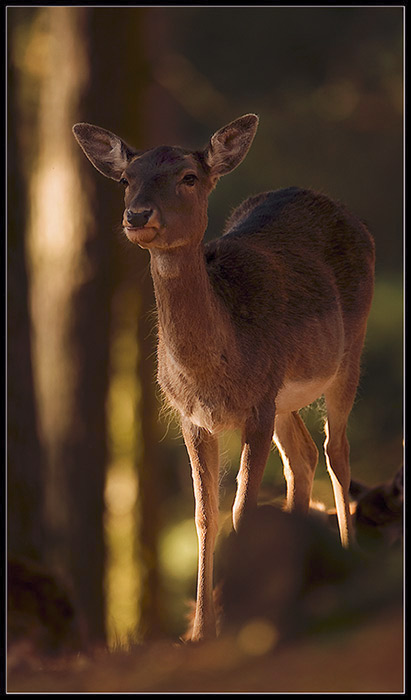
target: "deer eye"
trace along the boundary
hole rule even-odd
[[[129,184],[128,180],[124,177],[120,179],[120,184],[125,185],[123,186],[128,186]]]
[[[194,186],[194,185],[198,178],[197,177],[194,173],[188,173],[183,177],[182,182],[182,183],[187,185],[191,187]]]

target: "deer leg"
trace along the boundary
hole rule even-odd
[[[274,441],[280,453],[282,459],[287,486],[287,510],[297,509],[304,513],[308,512],[314,476],[318,460],[318,451],[303,421],[297,412],[277,414],[275,424]]]
[[[349,445],[346,434],[347,422],[354,401],[360,373],[360,357],[362,346],[362,339],[360,344],[347,355],[334,382],[326,391],[324,395],[327,409],[327,419],[325,427],[326,439],[324,443],[324,448],[328,472],[329,472],[333,489],[339,527],[341,542],[345,548],[354,543],[354,534],[349,504],[350,469],[349,456]]]
[[[329,403],[327,403],[328,413],[327,421],[325,427],[326,439],[324,443],[324,448],[328,472],[329,472],[332,484],[340,534],[341,542],[344,547],[347,547],[354,542],[354,535],[349,505],[350,466],[349,461],[349,445],[346,434],[347,415],[341,416],[331,408]]]
[[[259,488],[270,450],[274,426],[275,406],[269,408],[258,412],[258,419],[251,419],[247,422],[243,431],[243,443],[240,466],[237,478],[237,489],[233,509],[233,527],[237,531],[241,520],[247,510],[256,506]]]
[[[192,636],[192,641],[198,641],[216,634],[213,598],[213,557],[215,540],[218,528],[218,494],[219,464],[218,441],[216,437],[187,421],[182,424],[183,435],[191,463],[195,502],[195,522],[199,548],[196,607]]]

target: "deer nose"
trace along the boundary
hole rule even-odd
[[[151,209],[135,212],[129,208],[126,213],[127,222],[132,226],[136,228],[144,227],[150,218],[154,210]]]

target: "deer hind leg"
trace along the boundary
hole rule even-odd
[[[195,502],[195,522],[199,546],[196,609],[191,640],[196,641],[215,636],[216,632],[216,627],[213,597],[213,558],[214,548],[218,527],[218,495],[219,463],[218,440],[207,432],[194,426],[189,422],[182,422],[183,435],[191,463]]]
[[[256,412],[258,417],[249,420],[244,427],[242,439],[243,443],[240,466],[237,478],[237,488],[235,500],[233,506],[233,525],[236,532],[245,513],[256,506],[259,488],[269,454],[274,426],[275,406],[273,404],[265,406]]]
[[[355,398],[360,372],[360,358],[362,347],[362,340],[351,352],[346,355],[335,380],[324,394],[327,412],[327,420],[325,426],[326,438],[324,444],[325,457],[332,484],[342,546],[347,547],[353,544],[355,539],[349,505],[350,470],[349,453],[349,445],[346,433],[348,418]]]
[[[275,430],[273,439],[280,453],[282,459],[287,486],[287,500],[286,507],[288,511],[296,509],[301,512],[308,513],[313,481],[318,459],[318,450],[298,412],[292,412],[276,415]]]

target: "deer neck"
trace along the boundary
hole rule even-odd
[[[229,348],[233,341],[228,315],[223,308],[212,287],[206,267],[202,244],[192,248],[187,247],[168,251],[151,251],[151,269],[155,292],[158,316],[159,346],[159,361],[166,357],[187,372],[211,372],[220,366],[222,356],[227,357]]]

